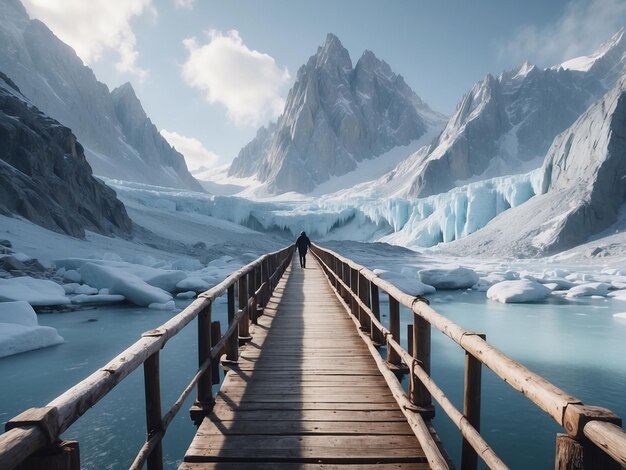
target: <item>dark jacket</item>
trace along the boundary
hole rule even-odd
[[[301,234],[297,240],[296,241],[296,245],[300,254],[303,255],[307,253],[307,249],[311,244],[310,240],[305,234]]]

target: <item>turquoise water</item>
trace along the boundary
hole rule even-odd
[[[484,293],[449,292],[431,296],[435,309],[466,328],[486,334],[489,341],[507,354],[586,403],[609,408],[621,416],[626,417],[626,321],[613,318],[612,313],[626,310],[626,302],[588,299],[574,303],[556,299],[543,304],[505,305],[485,300]],[[62,345],[0,359],[0,422],[4,422],[24,409],[45,404],[104,364],[135,341],[141,333],[167,321],[172,313],[128,307],[94,309],[71,313],[39,315],[40,324],[56,327],[67,342]],[[555,434],[561,430],[550,418],[485,368],[483,372],[482,435],[511,468],[553,468]],[[66,432],[64,438],[80,440],[82,465],[87,469],[127,468],[145,439],[143,387],[143,372],[138,369]],[[163,410],[168,409],[196,370],[196,326],[192,324],[167,344],[161,355]],[[433,331],[432,346],[432,373],[435,380],[457,406],[461,408],[464,354],[458,346],[440,333]],[[188,416],[188,400],[166,434],[164,454],[167,468],[176,468],[193,435],[194,429]],[[448,451],[457,463],[460,453],[460,438],[458,432],[439,409],[434,423]],[[225,324],[223,304],[215,308],[214,318]],[[410,315],[404,310],[401,329],[404,334]]]
[[[562,389],[588,404],[609,408],[622,417],[626,417],[626,321],[612,317],[613,313],[626,311],[626,302],[607,299],[584,299],[573,302],[555,298],[546,303],[528,304],[503,304],[486,300],[483,293],[444,292],[429,297],[436,310],[468,330],[486,334],[489,342],[503,352]],[[545,469],[554,468],[555,435],[563,430],[551,418],[518,392],[511,388],[487,368],[483,366],[481,425],[481,434],[503,460],[512,468],[523,469],[528,468]],[[431,368],[432,376],[458,409],[462,410],[464,354],[460,347],[446,336],[433,329]],[[456,428],[440,408],[433,423],[455,463],[460,461],[461,438]],[[408,311],[403,311],[401,332],[405,335],[410,316]]]

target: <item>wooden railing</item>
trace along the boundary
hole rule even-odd
[[[238,344],[249,337],[249,322],[255,323],[259,313],[266,304],[292,257],[294,246],[289,246],[279,251],[265,255],[228,276],[225,280],[202,294],[184,310],[156,329],[145,332],[139,340],[103,367],[43,407],[29,409],[6,423],[6,432],[0,436],[0,470],[12,469],[28,459],[28,468],[55,468],[80,469],[78,442],[59,441],[59,436],[126,377],[143,364],[144,368],[147,433],[147,439],[130,468],[141,469],[146,462],[149,470],[162,468],[162,440],[170,423],[197,385],[197,398],[191,411],[192,418],[197,422],[211,410],[213,402],[212,385],[219,380],[219,358],[225,351],[227,360],[234,361],[238,360]],[[161,405],[159,363],[160,352],[170,338],[176,335],[198,316],[198,370],[169,411],[162,416]],[[228,329],[220,339],[220,324],[211,321],[212,303],[226,292],[228,301]],[[236,285],[239,309],[235,307]]]
[[[484,335],[466,330],[438,313],[429,306],[426,299],[408,295],[364,267],[329,250],[314,245],[311,249],[320,262],[329,280],[349,309],[373,350],[376,345],[387,345],[386,363],[393,369],[404,367],[408,370],[410,381],[410,392],[396,397],[404,412],[413,411],[428,420],[434,416],[433,397],[462,434],[461,469],[477,469],[478,456],[491,468],[502,469],[507,467],[480,434],[481,380],[481,365],[486,365],[499,377],[553,418],[567,433],[557,435],[555,468],[580,470],[601,469],[619,470],[626,462],[626,433],[621,426],[621,419],[608,409],[586,405],[512,359],[488,343]],[[458,344],[465,352],[465,379],[463,412],[457,409],[430,376],[430,345],[431,327],[435,328]],[[400,346],[400,304],[412,311],[414,323],[409,328],[409,352]],[[385,327],[380,320],[379,288],[389,295],[389,328]],[[432,468],[447,468],[447,464],[434,450],[426,453]],[[428,443],[427,429],[422,426],[412,426],[421,444]]]

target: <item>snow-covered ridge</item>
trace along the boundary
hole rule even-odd
[[[608,53],[617,47],[619,47],[622,42],[624,32],[623,28],[607,41],[601,44],[596,51],[590,55],[580,56],[566,61],[552,68],[562,68],[568,70],[587,72],[595,65],[597,61],[603,58]]]

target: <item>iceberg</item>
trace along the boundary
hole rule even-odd
[[[0,357],[3,357],[58,344],[63,343],[64,339],[59,335],[56,329],[51,327],[39,326],[36,313],[28,302],[24,301],[18,301],[14,302],[0,302]]]
[[[458,266],[445,267],[419,270],[418,274],[420,279],[423,283],[428,284],[438,289],[461,289],[470,288],[476,284],[479,280],[479,276],[471,269]]]
[[[65,290],[62,286],[52,281],[48,280],[35,279],[27,276],[5,279],[0,279],[0,302],[24,301],[28,302],[31,306],[52,306],[65,305],[70,303],[69,299],[66,297]]]
[[[172,300],[172,296],[167,292],[157,287],[152,286],[135,275],[118,268],[90,263],[86,263],[79,269],[84,281],[98,289],[105,288],[109,289],[110,294],[118,294],[123,296],[130,302],[140,306],[148,306],[155,303],[161,304],[165,304]]]
[[[528,279],[520,279],[522,280],[505,281],[495,284],[487,290],[487,298],[503,303],[520,303],[541,301],[551,295],[551,289],[535,281]]]

